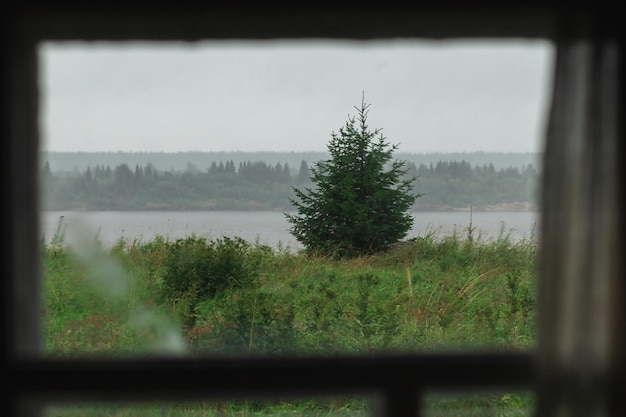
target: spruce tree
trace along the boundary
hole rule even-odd
[[[362,99],[361,108],[355,107],[358,116],[348,116],[348,121],[339,129],[339,133],[332,132],[328,148],[331,159],[317,162],[310,169],[313,186],[302,189],[292,187],[296,197],[289,199],[298,214],[284,213],[291,225],[290,232],[308,251],[350,257],[371,254],[384,250],[404,238],[413,225],[413,219],[409,210],[420,194],[412,194],[414,177],[406,177],[406,161],[393,160],[393,153],[398,147],[387,142],[380,129],[370,131],[367,126],[368,104]]]

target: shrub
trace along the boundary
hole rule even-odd
[[[159,292],[164,299],[171,303],[179,306],[186,325],[192,325],[194,320],[195,308],[200,301],[213,297],[219,292],[235,288],[243,288],[252,284],[257,273],[256,268],[259,258],[250,256],[253,248],[251,244],[240,238],[233,239],[226,237],[212,241],[192,236],[183,239],[179,239],[170,244],[162,266],[161,278]]]

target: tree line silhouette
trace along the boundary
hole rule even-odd
[[[202,170],[188,162],[186,170],[158,170],[150,163],[143,165],[138,164],[133,168],[124,162],[113,167],[101,165],[90,166],[82,171],[53,171],[47,160],[41,170],[42,197],[42,209],[47,210],[278,210],[288,211],[293,209],[289,201],[294,195],[293,187],[312,187],[309,163],[303,159],[298,168],[293,168],[287,163],[267,163],[263,161],[243,161],[236,165],[232,160],[212,162],[208,169]],[[508,203],[526,203],[532,206],[536,204],[539,172],[531,163],[522,167],[495,168],[493,163],[472,166],[469,162],[462,161],[442,161],[427,164],[410,162],[406,164],[406,177],[418,177],[414,184],[414,192],[424,195],[414,203],[413,209],[417,211],[442,210],[472,207],[476,209],[487,208]]]

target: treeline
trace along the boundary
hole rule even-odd
[[[292,209],[288,199],[294,197],[293,188],[312,187],[309,164],[303,159],[298,167],[293,167],[286,163],[267,163],[263,161],[249,161],[236,163],[232,160],[213,162],[208,169],[201,169],[189,162],[185,170],[158,170],[152,163],[132,167],[125,162],[113,167],[97,164],[82,171],[54,171],[47,160],[42,168],[42,205],[45,210],[288,210]],[[496,169],[493,163],[472,166],[468,161],[442,161],[428,164],[408,162],[406,175],[418,177],[414,184],[414,192],[423,194],[414,205],[415,210],[444,210],[472,207],[478,210],[505,204],[528,207],[535,205],[539,173],[533,165]]]
[[[464,161],[441,161],[434,164],[424,165],[408,164],[409,168],[408,175],[418,176],[414,190],[424,194],[421,198],[418,198],[414,206],[416,210],[443,210],[472,207],[478,210],[501,207],[505,209],[524,209],[536,207],[540,174],[533,164],[529,164],[521,168],[513,167],[496,169],[492,163],[473,166]]]
[[[241,162],[252,161],[264,161],[268,164],[274,165],[278,162],[297,168],[303,159],[311,165],[318,161],[330,159],[329,151],[287,152],[263,151],[207,151],[169,152],[131,152],[127,151],[107,152],[69,152],[47,151],[43,150],[40,155],[41,163],[49,162],[54,172],[69,171],[75,171],[82,172],[88,168],[98,165],[114,167],[126,162],[131,168],[137,165],[144,166],[149,163],[160,171],[172,170],[179,171],[185,171],[189,163],[203,170],[209,169],[213,162],[228,161],[233,161],[237,167]],[[410,153],[399,150],[393,155],[401,160],[414,163],[418,166],[422,164],[428,165],[440,161],[465,161],[474,166],[478,166],[493,164],[496,169],[505,169],[509,167],[516,167],[521,168],[531,163],[537,166],[541,157],[541,153],[517,152],[491,152],[481,151],[445,153],[441,152],[431,153]]]

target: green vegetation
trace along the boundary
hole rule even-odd
[[[287,398],[289,399],[270,401],[266,400],[230,401],[208,401],[167,403],[107,404],[89,404],[66,406],[55,405],[49,406],[45,413],[47,417],[115,417],[121,416],[144,417],[285,417],[303,416],[312,417],[363,417],[369,415],[367,402],[360,399],[351,399],[341,398],[304,400]]]
[[[161,169],[151,162],[132,164],[125,162],[109,166],[101,162],[111,160],[105,156],[76,154],[77,164],[86,159],[95,163],[83,169],[64,171],[47,160],[42,169],[42,205],[45,210],[287,210],[294,209],[288,200],[294,196],[292,187],[302,188],[311,186],[309,167],[322,160],[316,155],[284,153],[271,159],[285,158],[280,162],[268,162],[270,157],[266,153],[267,160],[244,160],[237,163],[232,159],[212,161],[206,169],[189,162],[183,169]],[[471,163],[472,155],[466,155],[468,159],[445,159],[428,162],[410,161],[411,154],[397,154],[398,158],[407,161],[405,179],[418,177],[411,192],[424,195],[416,200],[412,208],[419,211],[441,210],[472,206],[477,210],[508,203],[528,203],[532,206],[536,205],[539,173],[532,162],[519,166],[499,167],[498,159],[505,156],[492,155],[494,162]],[[156,161],[166,156],[147,154]],[[298,157],[316,159],[300,159],[296,164],[288,162]]]
[[[366,400],[351,398],[322,399],[303,400],[299,399],[234,401],[213,402],[207,401],[170,403],[105,404],[90,404],[67,406],[49,406],[45,415],[49,417],[93,417],[118,416],[151,417],[157,416],[172,417],[290,417],[298,416],[317,417],[374,417]],[[485,394],[428,395],[424,402],[423,415],[429,417],[527,417],[534,415],[532,396],[526,393],[505,393],[494,392]]]
[[[50,244],[42,244],[44,280],[43,307],[43,331],[46,353],[52,356],[100,355],[118,357],[168,352],[190,355],[202,354],[241,355],[318,355],[471,350],[524,350],[535,346],[535,266],[536,244],[532,239],[514,242],[504,233],[496,240],[483,241],[468,228],[468,236],[427,234],[396,245],[383,253],[349,259],[334,259],[278,250],[237,239],[207,240],[192,236],[174,241],[158,238],[149,242],[123,242],[106,250],[91,236],[79,245],[67,245],[64,241],[61,220],[57,234]],[[368,409],[361,399],[347,399],[329,402],[257,403],[174,405],[169,415],[224,415],[224,407],[228,415],[291,414],[296,411],[314,415],[365,415]],[[438,399],[429,404],[430,416],[453,406],[490,407],[503,416],[529,415],[533,397],[523,394],[504,393],[461,401]],[[51,415],[122,415],[115,407],[94,410],[92,414],[81,408],[51,409]],[[139,411],[133,415],[154,415],[155,406],[147,406],[147,412]]]
[[[367,125],[368,106],[363,100],[360,108],[356,107],[358,117],[348,117],[348,121],[339,130],[339,134],[333,132],[328,147],[332,159],[318,163],[311,169],[313,186],[301,189],[293,188],[298,199],[290,199],[298,214],[285,214],[291,225],[290,232],[307,250],[341,256],[358,256],[382,251],[406,236],[413,224],[413,219],[409,210],[420,195],[411,193],[415,177],[406,178],[405,162],[392,159],[397,146],[387,143],[379,128],[371,132]]]

